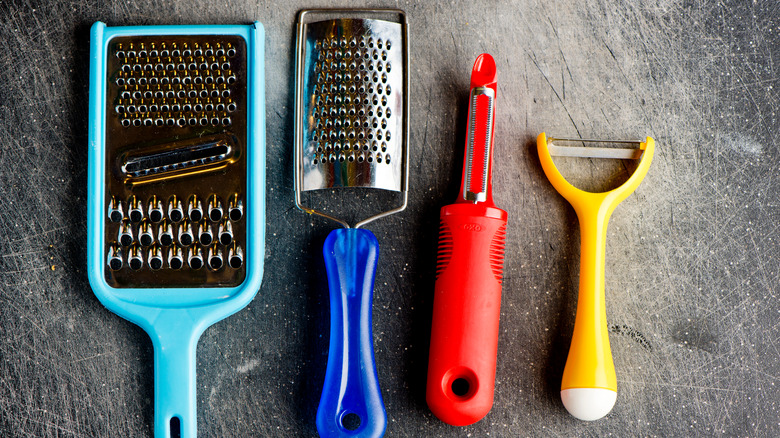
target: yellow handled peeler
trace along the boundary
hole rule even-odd
[[[581,248],[579,292],[574,330],[561,384],[561,399],[568,412],[580,420],[594,421],[610,413],[617,396],[617,382],[609,341],[605,302],[605,257],[607,224],[614,209],[637,188],[647,172],[652,160],[654,149],[654,140],[648,136],[644,141],[624,141],[548,138],[544,132],[537,137],[538,152],[543,170],[552,185],[574,208],[580,224]],[[607,192],[594,193],[581,190],[566,181],[552,160],[552,156],[628,159],[639,159],[635,172],[620,186]],[[582,144],[603,143],[630,145],[635,147],[613,148],[565,146],[574,142]]]

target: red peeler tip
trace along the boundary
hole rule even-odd
[[[472,71],[470,88],[494,85],[496,81],[496,65],[492,56],[486,52],[478,56],[476,60]]]

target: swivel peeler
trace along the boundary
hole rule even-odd
[[[454,204],[443,207],[440,213],[441,219],[426,397],[429,407],[436,416],[448,424],[459,426],[471,424],[483,418],[491,408],[493,403],[507,213],[494,205],[492,197],[492,169],[493,135],[496,88],[496,65],[490,54],[482,54],[476,59],[471,77],[467,136],[462,181],[459,196]]]

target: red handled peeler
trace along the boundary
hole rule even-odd
[[[492,154],[496,85],[496,66],[491,54],[480,54],[475,63],[471,77],[467,138],[460,195],[454,204],[443,207],[440,214],[441,219],[426,397],[429,407],[438,418],[451,425],[464,426],[478,421],[488,413],[493,403],[507,213],[494,205],[492,197]]]

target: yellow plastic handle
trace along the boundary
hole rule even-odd
[[[586,192],[575,187],[565,180],[555,165],[550,154],[546,134],[541,132],[537,140],[538,152],[542,167],[547,177],[556,190],[572,205],[578,217],[581,234],[581,255],[579,292],[573,336],[563,376],[561,389],[580,388],[602,388],[617,392],[616,376],[609,342],[605,302],[605,254],[607,225],[610,216],[618,204],[636,189],[648,171],[654,153],[654,140],[648,136],[640,145],[643,153],[637,168],[624,184],[613,190],[601,193]]]

